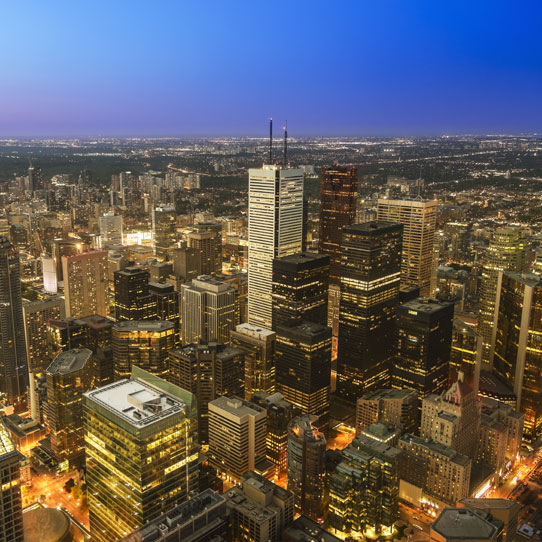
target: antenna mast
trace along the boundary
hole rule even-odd
[[[287,121],[285,121],[285,125],[283,126],[284,134],[284,138],[283,157],[283,164],[286,168],[287,164],[287,133],[288,135],[287,128]]]
[[[273,129],[273,120],[270,116],[269,120],[270,122],[269,141],[269,164],[272,164],[272,141],[273,137],[272,133]]]

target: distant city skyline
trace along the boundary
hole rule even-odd
[[[276,2],[271,4],[207,2],[203,3],[163,2],[157,5],[139,1],[111,4],[100,1],[84,4],[56,1],[53,6],[35,1],[4,6],[0,26],[1,76],[0,95],[0,137],[137,136],[264,136],[266,118],[272,116],[277,122],[276,135],[287,118],[292,136],[411,136],[449,134],[524,133],[541,131],[542,113],[538,103],[542,76],[542,43],[536,38],[542,7],[537,3],[467,2],[440,4],[424,1],[378,3]]]

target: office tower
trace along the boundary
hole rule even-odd
[[[354,404],[364,392],[389,386],[391,360],[394,352],[395,332],[394,324],[399,295],[402,225],[381,222],[369,222],[344,227],[342,241],[341,280],[341,291],[339,325],[337,390],[342,398]]]
[[[426,440],[421,437],[406,433],[399,440],[398,446],[403,452],[402,479],[418,489],[411,494],[422,494],[422,499],[429,503],[442,502],[453,505],[459,500],[469,495],[469,488],[472,462],[470,458],[440,443]],[[409,500],[408,494],[401,497]],[[414,502],[418,499],[414,497]]]
[[[43,189],[43,183],[41,175],[41,168],[30,165],[28,169],[28,182],[29,190],[32,192]]]
[[[527,252],[522,230],[518,227],[507,227],[496,230],[484,255],[483,259],[482,276],[480,286],[480,307],[478,323],[478,331],[482,337],[483,348],[482,355],[482,363],[491,365],[493,358],[492,346],[495,340],[494,329],[495,305],[499,271],[511,271],[520,273],[526,270],[526,256]]]
[[[116,215],[112,212],[109,212],[99,218],[99,224],[102,248],[109,248],[110,246],[121,245],[123,244],[123,219],[121,215]]]
[[[54,259],[48,254],[43,254],[41,258],[43,279],[43,287],[45,292],[51,294],[56,294],[58,291],[58,283],[57,276],[56,263]]]
[[[13,404],[18,403],[26,392],[28,384],[28,371],[23,311],[22,306],[19,255],[6,237],[0,237],[0,320],[2,327],[0,335],[0,392],[8,403]]]
[[[197,399],[199,425],[198,426],[200,444],[208,444],[208,404],[217,397],[225,395],[238,395],[243,392],[244,370],[244,352],[235,348],[211,342],[187,346],[181,349],[176,349],[169,352],[169,366],[167,380],[193,394]]]
[[[69,239],[55,239],[53,242],[53,256],[56,262],[57,278],[60,286],[62,286],[64,281],[63,264],[63,256],[73,256],[86,251],[90,248],[79,239],[71,238]]]
[[[465,261],[470,262],[470,253],[469,248],[471,233],[471,224],[464,222],[457,222],[453,221],[445,223],[443,229],[445,239],[447,242],[447,248],[446,253],[449,259],[455,260],[457,262]]]
[[[154,255],[160,260],[165,260],[169,259],[169,254],[173,247],[176,235],[176,213],[173,207],[164,206],[156,208],[152,212],[152,222],[153,244]]]
[[[134,530],[168,512],[177,505],[188,499],[191,492],[196,490],[198,482],[197,465],[198,461],[197,420],[193,395],[138,368],[134,368],[131,378],[122,380],[84,394],[84,425],[90,530],[93,542],[107,542],[124,537]]]
[[[77,318],[95,314],[106,317],[109,313],[108,268],[107,251],[95,251],[62,257],[62,262],[64,282],[64,290],[67,316]]]
[[[55,356],[62,351],[69,350],[73,348],[81,348],[86,347],[87,333],[85,324],[81,319],[67,318],[59,320],[52,320],[48,322],[47,327],[48,341],[50,350],[53,356]]]
[[[134,366],[141,368],[156,376],[167,379],[168,367],[168,353],[175,347],[175,328],[172,323],[163,321],[124,321],[114,324],[112,331],[112,346],[116,380],[129,377]]]
[[[2,484],[0,507],[0,540],[12,542],[24,542],[21,487],[20,464],[22,457],[16,448],[4,424],[0,420],[0,477]]]
[[[276,344],[276,332],[246,323],[237,326],[230,334],[231,344],[245,353],[245,399],[249,400],[255,393],[261,391],[270,394],[275,391],[275,366]]]
[[[464,375],[460,372],[457,380],[450,388],[440,395],[429,395],[423,399],[420,434],[423,438],[441,443],[466,456],[475,459],[478,441],[478,436],[480,424],[481,409],[477,393],[464,380]]]
[[[524,438],[533,443],[542,433],[542,402],[540,398],[542,387],[540,380],[542,369],[542,353],[539,343],[542,332],[542,323],[538,315],[542,309],[542,279],[539,275],[508,272],[500,272],[498,277],[495,319],[495,331],[496,335],[494,349],[493,370],[500,380],[512,388],[517,399],[516,410],[525,415]]]
[[[341,264],[342,230],[345,226],[355,223],[358,186],[357,169],[353,167],[336,167],[332,168],[322,168],[321,175],[320,219],[319,242],[318,251],[330,257],[330,283],[339,285]]]
[[[288,464],[287,471],[288,475],[287,486],[294,496],[295,513],[304,515],[321,524],[326,519],[328,506],[328,497],[325,486],[325,464],[326,442],[325,436],[316,427],[317,417],[305,414],[292,419],[288,427]]]
[[[293,405],[284,399],[283,395],[279,393],[268,394],[262,391],[257,391],[250,400],[250,401],[267,410],[267,459],[275,465],[275,472],[279,478],[285,476],[287,471],[288,426],[293,417]]]
[[[28,364],[28,370],[33,373],[41,373],[52,360],[54,356],[48,340],[48,323],[52,320],[56,320],[64,318],[65,314],[65,307],[64,300],[59,297],[51,297],[46,299],[34,301],[23,300],[22,306],[23,310],[24,326]]]
[[[397,310],[397,351],[393,367],[392,384],[395,389],[411,389],[417,391],[420,402],[429,394],[441,394],[446,388],[448,379],[454,308],[453,303],[441,302],[425,298],[419,298],[399,306]]]
[[[59,465],[71,468],[75,466],[80,467],[84,462],[83,406],[83,394],[91,389],[93,370],[92,351],[88,349],[72,349],[59,354],[49,366],[46,371],[47,389],[47,410],[52,451]]]
[[[285,528],[292,524],[294,513],[294,497],[290,492],[271,482],[255,472],[249,471],[244,477],[240,486],[235,486],[225,494],[230,519],[232,540],[239,542],[284,542],[283,532]]]
[[[272,301],[272,320],[273,330],[277,330],[278,326],[291,326],[300,324],[303,320],[327,326],[329,268],[329,256],[322,255],[315,253],[306,252],[275,259],[273,263]]]
[[[83,343],[83,347],[89,348],[93,352],[100,348],[110,346],[112,335],[112,329],[115,323],[113,320],[97,315],[90,315],[78,319],[83,325],[84,336]]]
[[[249,170],[248,240],[249,246],[248,271],[248,313],[249,323],[271,329],[272,325],[272,268],[274,259],[301,252],[302,248],[303,222],[303,191],[304,173],[302,169],[291,168],[265,164],[262,168]]]
[[[377,220],[403,224],[401,276],[401,285],[412,285],[420,287],[420,296],[430,296],[431,273],[433,264],[433,249],[436,225],[436,218],[438,202],[419,199],[410,199],[398,200],[378,199]]]
[[[101,387],[114,382],[115,380],[114,364],[113,351],[111,346],[97,348],[93,353],[92,366],[93,367],[92,380],[92,388]]]
[[[173,268],[173,272],[176,277],[184,282],[189,282],[202,274],[201,263],[201,257],[198,249],[185,247],[175,248],[172,252]]]
[[[430,532],[430,536],[431,542],[485,542],[502,541],[503,522],[495,518],[490,514],[484,511],[467,508],[453,508],[449,507],[442,510],[439,515],[431,525]]]
[[[234,288],[224,282],[218,281],[208,276],[203,275],[181,286],[181,325],[182,345],[197,344],[200,340],[225,344],[230,343],[230,333],[239,322],[238,301],[238,293]]]
[[[204,542],[208,541],[221,542],[228,539],[229,531],[225,498],[211,489],[206,489],[186,502],[177,505],[165,514],[147,523],[122,539],[120,542],[183,542],[187,539],[191,542]]]
[[[176,345],[180,340],[180,320],[179,293],[174,289],[173,285],[155,282],[149,282],[149,293],[152,299],[155,313],[158,320],[167,321],[171,322],[175,327],[175,339]]]
[[[400,514],[398,509],[401,451],[397,448],[361,435],[353,440],[341,453],[341,461],[330,476],[329,484],[330,488],[328,521],[330,526],[344,537],[356,535],[360,533],[371,531],[378,535],[390,535],[393,531],[393,526]]]
[[[465,380],[468,384],[476,390],[478,390],[481,365],[482,361],[482,338],[471,325],[459,318],[455,317],[453,321],[452,336],[452,342],[450,359],[449,382],[450,384],[456,381],[459,371],[463,372]]]
[[[277,390],[302,413],[316,415],[319,419],[318,425],[321,430],[327,429],[330,400],[331,358],[331,329],[311,322],[304,322],[294,327],[279,327],[277,334],[276,375]]]
[[[521,504],[515,501],[501,498],[466,498],[458,501],[457,506],[459,508],[475,509],[489,513],[495,519],[503,522],[502,539],[503,542],[515,542],[517,538],[518,520],[519,513],[521,509]]]
[[[250,470],[262,471],[266,462],[266,410],[256,405],[243,400],[235,396],[229,397],[222,396],[208,403],[209,419],[209,461],[212,466],[232,480],[239,481]]]
[[[283,530],[281,542],[309,542],[312,540],[316,540],[320,542],[341,542],[339,538],[334,536],[320,525],[305,516],[300,516],[290,526]]]
[[[156,318],[156,308],[155,301],[149,291],[149,272],[139,267],[131,266],[114,272],[115,312],[116,321],[127,320],[146,320]]]
[[[196,225],[194,230],[187,235],[188,247],[199,251],[200,259],[201,274],[206,275],[210,275],[221,272],[222,268],[222,236],[220,224],[212,224],[207,226],[203,225]]]
[[[417,431],[419,413],[418,404],[418,399],[416,391],[404,389],[380,389],[369,392],[358,399],[356,407],[356,433],[376,423],[381,423],[399,429],[403,432],[413,432]]]

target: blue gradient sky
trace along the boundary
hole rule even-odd
[[[117,0],[27,1],[2,2],[0,9],[0,135],[265,135],[267,116],[288,120],[291,135],[380,135],[542,131],[542,4],[538,1],[435,0],[429,1],[400,0],[304,1]]]

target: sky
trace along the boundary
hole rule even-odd
[[[367,136],[542,132],[542,3],[538,1],[462,0],[267,0],[86,0],[25,0],[0,3],[0,136],[266,136],[268,117],[272,116],[279,125],[287,118],[290,136]]]

